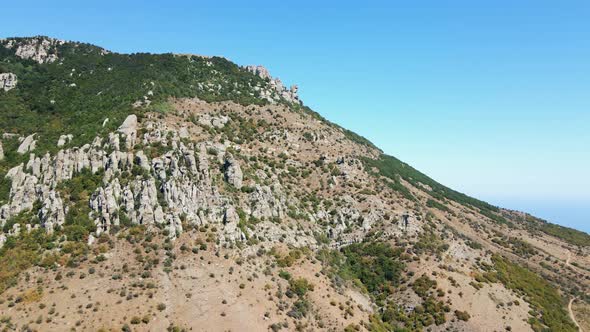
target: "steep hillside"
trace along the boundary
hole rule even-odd
[[[520,212],[501,209],[443,186],[398,159],[386,155],[365,139],[330,122],[305,106],[297,96],[297,87],[286,88],[261,66],[240,67],[224,58],[168,54],[117,54],[93,45],[37,37],[3,39],[0,48],[0,326],[9,330],[96,330],[155,331],[168,330],[238,331],[277,330],[384,331],[575,331],[585,326],[590,298],[590,235],[552,224]]]

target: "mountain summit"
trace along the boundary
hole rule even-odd
[[[589,328],[590,296],[590,235],[552,224],[525,213],[503,209],[448,188],[392,156],[386,155],[368,140],[321,117],[299,99],[296,86],[288,88],[261,66],[239,66],[222,57],[168,54],[118,54],[93,45],[40,37],[0,39],[0,326],[9,330],[217,331],[315,330],[346,331],[575,331]]]

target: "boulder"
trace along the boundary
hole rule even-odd
[[[240,166],[237,160],[233,156],[230,152],[225,154],[224,173],[226,181],[237,189],[241,189],[242,185],[243,178],[243,174]]]
[[[237,212],[233,206],[226,207],[224,214],[223,222],[224,226],[224,233],[223,240],[226,242],[243,241],[246,237],[245,235],[238,226],[239,224],[239,216]]]
[[[190,135],[187,127],[181,127],[178,134],[180,138],[190,138]]]
[[[137,130],[138,124],[137,116],[133,114],[127,117],[123,123],[118,129],[118,133],[119,132],[125,136],[126,140],[126,147],[129,149],[135,145],[136,141]]]
[[[73,135],[69,134],[67,135],[61,135],[59,139],[58,138],[57,146],[60,147],[61,147],[68,143],[73,139]]]
[[[21,143],[17,150],[18,154],[24,154],[26,153],[34,150],[36,146],[36,140],[34,139],[36,134],[32,134],[32,135],[27,136]]]
[[[135,156],[135,164],[136,164],[142,168],[147,171],[150,171],[151,168],[150,163],[148,158],[144,153],[144,152],[140,150],[140,151],[137,152]]]
[[[16,87],[17,83],[17,77],[15,74],[11,73],[0,73],[0,89],[3,89],[4,91],[8,91]]]
[[[56,225],[57,226],[62,226],[65,222],[65,218],[66,212],[64,208],[62,200],[57,192],[52,190],[49,193],[48,197],[43,201],[43,205],[39,213],[40,219],[43,225],[48,233],[52,233]]]

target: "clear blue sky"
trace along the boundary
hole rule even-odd
[[[466,193],[506,207],[524,210],[560,223],[590,232],[590,1],[570,1],[404,1],[376,2],[329,1],[216,1],[178,1],[164,6],[160,1],[103,1],[86,4],[76,1],[2,1],[2,36],[26,36],[40,34],[66,39],[90,42],[118,52],[148,51],[223,55],[240,64],[262,64],[288,84],[297,83],[304,102],[326,117],[369,138],[386,152],[400,158],[441,182]]]

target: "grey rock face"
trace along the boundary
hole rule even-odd
[[[8,91],[16,87],[18,80],[17,82],[17,77],[15,74],[11,73],[0,73],[0,89],[3,89],[4,91]]]
[[[60,147],[61,147],[68,143],[73,139],[73,135],[69,134],[67,135],[61,135],[57,143],[57,146]]]
[[[240,229],[238,226],[239,222],[239,216],[234,207],[230,206],[225,210],[223,219],[224,229],[224,233],[222,236],[224,240],[228,242],[235,241],[241,241],[245,240],[246,236]]]
[[[20,154],[24,154],[26,153],[34,150],[36,146],[36,142],[34,138],[36,134],[32,134],[32,135],[27,136],[21,143],[16,151]]]
[[[198,117],[198,120],[199,124],[206,126],[211,126],[217,128],[223,128],[229,120],[229,117],[225,116],[212,116],[208,114],[203,114]]]
[[[264,218],[283,218],[286,207],[286,201],[285,196],[282,192],[278,183],[274,185],[272,190],[267,186],[256,185],[254,191],[249,196],[252,216],[259,219]]]
[[[7,173],[6,177],[10,179],[12,182],[10,194],[10,202],[6,206],[5,211],[2,215],[10,216],[15,215],[22,211],[32,209],[35,201],[37,200],[37,190],[38,178],[33,175],[24,172],[24,165],[22,164],[13,168]]]
[[[135,157],[135,164],[136,164],[144,169],[144,170],[149,171],[151,168],[150,163],[147,157],[144,153],[143,151],[138,151]]]
[[[128,149],[132,148],[136,143],[137,131],[138,121],[136,115],[132,114],[127,117],[123,123],[118,129],[119,132],[125,136],[126,140],[125,142]]]
[[[230,153],[226,153],[224,167],[225,173],[224,173],[226,181],[237,189],[241,189],[243,180],[243,174],[239,163]]]
[[[0,161],[4,159],[4,152],[1,140],[0,142]]]
[[[50,190],[46,198],[43,202],[43,206],[39,212],[39,217],[46,230],[50,233],[54,230],[54,227],[58,225],[60,226],[65,223],[65,219],[66,211],[64,207],[63,202],[59,195],[55,190]]]
[[[281,98],[291,103],[301,104],[298,95],[298,87],[294,84],[289,90],[285,87],[279,78],[273,78],[270,74],[268,70],[263,66],[250,65],[245,67],[246,70],[258,76],[264,80],[268,81],[268,89],[257,87],[257,89],[262,97],[272,103],[277,103]]]
[[[251,193],[225,193],[218,188],[221,175],[232,186],[239,189],[243,187],[243,174],[239,160],[226,150],[228,145],[210,141],[190,142],[181,138],[180,130],[168,128],[165,122],[148,118],[141,128],[146,131],[141,139],[137,137],[138,124],[136,116],[129,116],[117,131],[104,138],[97,137],[92,143],[79,147],[63,148],[54,155],[47,154],[39,156],[31,152],[34,135],[22,140],[22,151],[30,153],[29,161],[10,170],[7,175],[12,181],[9,201],[0,207],[0,228],[12,217],[23,211],[30,211],[40,202],[40,209],[36,212],[43,228],[50,232],[65,222],[68,206],[57,190],[59,184],[80,175],[82,171],[103,174],[103,180],[89,198],[90,216],[97,226],[94,238],[121,224],[141,224],[150,227],[166,228],[173,239],[183,230],[183,225],[195,225],[218,224],[220,243],[242,241],[247,238],[246,229],[240,226],[240,215],[244,212],[246,218],[258,219],[254,232],[271,241],[280,241],[294,245],[315,245],[314,236],[283,229],[278,221],[284,218],[290,218],[287,213],[291,207],[296,207],[295,214],[308,216],[310,221],[322,220],[336,229],[335,236],[342,233],[351,222],[361,224],[360,211],[347,206],[343,207],[333,216],[326,212],[310,215],[301,205],[298,198],[289,196],[282,187],[279,176],[259,169],[256,174],[265,184],[256,184]],[[161,155],[154,156],[152,148],[149,156],[141,150],[133,151],[134,143],[128,151],[119,150],[119,137],[125,137],[127,143],[137,140],[146,145],[158,144],[162,149]],[[379,218],[381,213],[366,219],[366,227]],[[206,152],[211,147],[219,151],[217,157]],[[10,231],[27,231],[29,227]],[[62,137],[61,141],[68,141],[70,137]],[[221,173],[217,163],[223,165]],[[141,174],[137,174],[137,167],[141,168]],[[242,196],[238,201],[233,195]]]
[[[18,42],[11,38],[5,45],[6,48],[15,49],[16,56],[25,59],[30,59],[39,63],[52,63],[58,59],[56,52],[56,46],[64,44],[64,41],[45,37],[37,37]]]
[[[257,75],[263,79],[272,79],[272,77],[269,72],[264,66],[248,65],[247,67],[246,65],[246,70],[253,73],[253,74]]]

